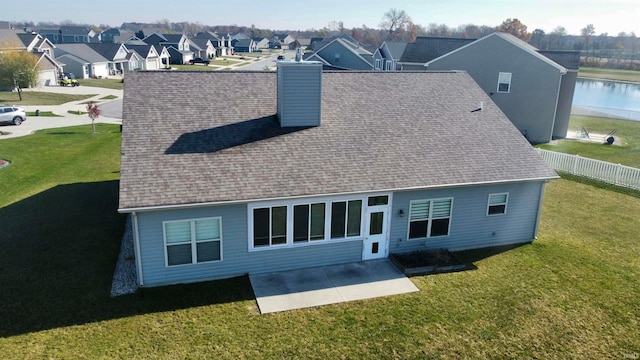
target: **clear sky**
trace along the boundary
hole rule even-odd
[[[384,13],[391,8],[405,10],[415,23],[426,27],[431,23],[445,24],[450,27],[466,24],[496,26],[508,18],[517,18],[532,31],[538,28],[548,33],[558,26],[563,26],[569,34],[578,35],[587,24],[593,24],[597,34],[606,33],[616,35],[621,32],[640,34],[640,0],[401,0],[391,1],[369,0],[288,0],[266,1],[247,0],[241,1],[191,0],[156,1],[138,0],[81,1],[75,0],[3,0],[0,10],[0,21],[32,21],[36,24],[41,21],[59,22],[70,20],[75,23],[106,24],[117,27],[124,22],[154,22],[165,19],[174,22],[188,21],[208,25],[242,25],[275,30],[302,30],[323,28],[333,21],[342,21],[346,28],[365,26],[372,28],[378,28]]]

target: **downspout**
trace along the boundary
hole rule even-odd
[[[131,214],[133,229],[132,228],[133,233],[134,247],[136,263],[136,267],[138,279],[138,285],[141,286],[144,284],[143,280],[142,267],[140,246],[138,221],[136,212],[134,210]]]
[[[560,100],[560,95],[562,83],[563,80],[565,75],[567,74],[567,70],[565,69],[566,70],[560,72],[559,80],[558,85],[555,104],[554,110],[553,119],[551,126],[551,134],[549,140],[550,142],[553,138],[553,134],[554,132],[557,113]]]
[[[538,236],[538,231],[540,223],[541,214],[543,202],[545,186],[547,181],[543,181],[541,185],[539,200],[536,219],[533,237],[536,241]]]

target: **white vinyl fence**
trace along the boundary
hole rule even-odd
[[[624,187],[640,190],[640,169],[582,157],[575,155],[561,153],[540,149],[536,149],[544,160],[553,168],[558,171],[593,179]]]

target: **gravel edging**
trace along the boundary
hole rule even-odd
[[[120,251],[114,272],[110,296],[112,297],[135,293],[139,286],[137,278],[135,255],[133,240],[133,236],[131,215],[128,215],[126,220],[124,233],[122,238]]]

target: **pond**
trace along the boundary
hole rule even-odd
[[[598,80],[594,80],[579,78],[576,83],[575,91],[573,99],[573,106],[580,108],[598,109],[604,112],[613,113],[617,113],[623,116],[612,116],[636,120],[640,120],[640,84]]]

